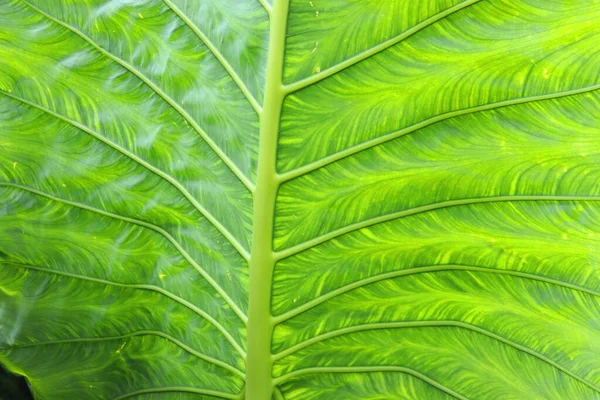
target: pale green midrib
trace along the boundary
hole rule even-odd
[[[600,90],[600,84],[570,90],[540,95],[517,98],[463,109],[437,115],[413,125],[407,127],[352,146],[330,155],[292,170],[279,174],[278,179],[281,184],[312,172],[328,165],[366,150],[409,134],[414,133],[419,130],[434,124],[469,114],[483,112],[505,107],[547,100],[557,99]]]
[[[389,372],[396,372],[408,374],[415,377],[452,396],[460,400],[469,400],[469,399],[450,389],[427,376],[417,371],[407,367],[387,366],[375,366],[371,367],[363,366],[358,367],[314,367],[301,369],[282,376],[275,379],[275,384],[280,384],[293,378],[305,375],[323,373],[366,373]]]
[[[0,347],[0,351],[46,346],[65,344],[87,343],[115,341],[141,336],[156,336],[167,340],[183,350],[198,358],[227,370],[230,372],[243,379],[245,378],[245,373],[227,363],[202,353],[194,349],[165,332],[152,330],[141,330],[117,336],[94,337],[84,338],[74,338],[50,341],[37,342],[20,345],[13,345],[6,347]]]
[[[153,174],[166,181],[181,193],[200,214],[208,220],[227,240],[246,261],[249,259],[249,254],[245,247],[241,244],[229,230],[224,226],[186,190],[184,186],[176,179],[167,173],[155,167],[133,153],[113,142],[84,125],[61,114],[46,108],[42,106],[0,89],[0,93],[15,100],[39,110],[51,116],[67,123],[107,145],[146,169]]]
[[[273,325],[271,310],[272,277],[275,261],[273,254],[274,215],[278,183],[276,167],[277,149],[277,142],[281,110],[284,97],[282,79],[286,28],[289,0],[275,0],[270,15],[270,28],[264,104],[260,120],[259,152],[256,189],[254,194],[252,250],[249,265],[249,310],[247,330],[248,354],[246,358],[246,367],[247,375],[245,393],[245,400],[271,400],[274,390],[274,384],[272,375],[271,344]]]
[[[237,85],[259,117],[263,108],[262,107],[245,84],[241,78],[219,50],[197,26],[170,0],[162,0],[166,5],[183,21],[206,46],[229,74],[232,79]]]
[[[45,197],[51,200],[69,205],[74,207],[83,209],[101,215],[143,227],[152,230],[161,235],[177,249],[182,256],[193,268],[197,270],[200,274],[215,290],[232,309],[241,320],[246,324],[247,317],[236,304],[210,275],[202,268],[195,261],[171,235],[163,229],[155,225],[142,221],[101,210],[87,205],[72,201],[63,199],[27,186],[5,182],[0,182],[0,186],[10,187],[33,193],[40,196]]]
[[[147,389],[140,390],[133,392],[128,393],[114,398],[111,400],[121,400],[132,397],[146,394],[179,392],[184,393],[190,393],[213,396],[225,399],[236,400],[241,399],[241,395],[230,394],[224,392],[206,389],[198,389],[190,387],[182,387],[174,386],[172,387],[166,387]]]
[[[375,217],[334,230],[328,233],[311,239],[275,253],[275,259],[278,261],[291,256],[338,237],[364,228],[391,221],[397,219],[415,215],[422,213],[450,207],[499,202],[541,201],[600,201],[600,196],[539,195],[509,195],[505,196],[494,196],[452,200],[425,205]]]
[[[467,0],[440,12],[428,18],[404,32],[361,52],[358,54],[322,71],[308,77],[284,86],[285,94],[289,94],[317,83],[357,63],[375,55],[394,45],[399,43],[407,38],[416,34],[427,27],[443,19],[449,15],[476,3],[482,0]]]
[[[348,327],[329,332],[300,343],[292,347],[277,355],[280,359],[304,348],[322,341],[352,333],[372,330],[387,329],[397,329],[427,327],[455,327],[475,332],[501,342],[510,347],[534,357],[596,391],[600,392],[600,388],[592,383],[574,373],[540,353],[534,350],[513,341],[475,325],[462,322],[463,321],[441,320],[439,321],[418,321],[375,323],[365,324]]]
[[[206,320],[217,329],[240,355],[245,358],[246,353],[233,337],[218,321],[201,309],[190,302],[164,289],[157,286],[144,284],[133,284],[121,283],[103,279],[90,277],[34,265],[8,261],[0,261],[0,264],[10,264],[19,266],[19,267],[56,275],[63,276],[74,279],[83,280],[100,284],[131,289],[138,290],[144,290],[158,293],[187,308]]]
[[[254,189],[254,184],[237,166],[214,141],[180,105],[166,93],[143,74],[134,67],[125,61],[101,47],[94,41],[82,32],[58,19],[24,0],[20,0],[25,4],[37,12],[83,39],[98,51],[118,64],[136,76],[181,115],[183,119],[189,123],[192,127],[217,155],[230,170],[244,185],[251,193]]]
[[[525,272],[487,267],[483,267],[457,264],[445,264],[441,265],[426,266],[394,271],[377,275],[362,279],[340,287],[325,294],[319,296],[306,303],[284,313],[274,317],[275,324],[279,324],[288,320],[335,297],[339,296],[352,290],[363,287],[370,284],[389,279],[417,274],[426,273],[450,271],[466,271],[486,273],[506,275],[543,282],[588,294],[594,296],[600,297],[600,292],[589,289],[584,287],[559,280]]]

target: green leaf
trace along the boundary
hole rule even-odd
[[[201,399],[290,400],[435,399],[600,399],[600,10],[600,0],[141,0],[0,0],[0,362],[28,380],[36,399],[190,400]]]

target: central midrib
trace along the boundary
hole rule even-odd
[[[286,28],[289,0],[275,0],[270,13],[270,27],[265,94],[263,106],[260,116],[259,150],[257,176],[253,208],[253,232],[251,254],[249,262],[249,309],[247,330],[248,348],[246,363],[246,377],[245,400],[271,400],[273,392],[271,340],[274,324],[270,309],[272,276],[275,262],[273,247],[273,228],[276,196],[279,184],[276,169],[277,143],[280,117],[284,94],[282,78]]]

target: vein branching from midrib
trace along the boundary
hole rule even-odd
[[[185,119],[199,135],[210,147],[239,180],[243,183],[250,192],[254,191],[255,185],[224,152],[214,141],[182,107],[164,91],[133,66],[100,46],[92,39],[76,28],[58,19],[28,2],[27,0],[20,0],[25,4],[35,11],[81,38],[89,44],[95,49],[121,66],[136,76],[143,82],[176,111]]]
[[[21,345],[12,345],[5,348],[0,348],[0,350],[8,350],[65,344],[88,343],[106,342],[113,341],[119,341],[125,339],[143,336],[155,336],[166,340],[190,354],[202,360],[224,369],[243,379],[245,378],[244,372],[222,361],[204,354],[180,341],[169,334],[158,330],[141,330],[117,336],[91,337],[82,338],[82,337],[48,341],[34,342]]]
[[[152,230],[161,235],[169,242],[173,245],[186,261],[196,269],[200,274],[215,290],[232,309],[244,323],[248,320],[245,315],[237,305],[217,282],[201,267],[197,263],[170,234],[163,229],[155,225],[142,221],[112,213],[83,204],[60,198],[39,190],[26,186],[5,182],[0,182],[0,186],[10,187],[29,192],[49,199],[53,201],[59,202],[111,218],[137,225]]]
[[[187,308],[201,317],[205,319],[224,335],[224,336],[231,344],[234,349],[243,357],[246,353],[233,337],[218,321],[201,309],[188,301],[175,295],[169,291],[154,285],[140,284],[129,284],[116,282],[104,279],[90,277],[34,265],[26,264],[18,262],[5,261],[1,261],[0,264],[11,264],[23,268],[39,271],[45,273],[86,281],[97,283],[105,285],[119,287],[138,290],[145,290],[158,293]]]
[[[525,272],[465,265],[438,265],[413,268],[391,272],[369,277],[346,285],[316,298],[288,312],[275,317],[275,323],[279,324],[333,298],[348,292],[380,281],[418,274],[451,271],[464,271],[505,275],[542,282],[578,291],[594,296],[600,297],[600,293],[589,289],[558,280]],[[277,361],[313,344],[332,338],[350,333],[378,329],[437,326],[454,326],[474,331],[500,341],[516,349],[535,357],[574,379],[579,381],[594,390],[600,391],[599,387],[536,351],[499,335],[493,333],[476,326],[458,321],[410,321],[406,322],[372,323],[352,326],[325,333],[299,343],[274,355],[272,360]]]
[[[353,373],[364,373],[391,372],[404,373],[415,377],[425,382],[443,392],[452,396],[460,400],[469,400],[469,399],[450,389],[429,377],[411,368],[395,366],[359,366],[355,367],[314,367],[297,370],[282,376],[275,379],[275,384],[280,384],[294,378],[311,374],[344,373],[352,374]]]
[[[258,0],[261,5],[265,10],[269,16],[270,17],[272,11],[272,7],[270,6],[266,0]]]
[[[566,288],[588,294],[594,296],[600,297],[600,292],[557,279],[549,278],[545,276],[514,270],[456,264],[441,264],[430,266],[416,267],[393,271],[372,276],[352,282],[326,293],[316,297],[309,301],[295,308],[274,317],[275,324],[280,324],[294,317],[331,299],[342,295],[350,291],[361,288],[374,283],[389,279],[419,274],[453,271],[468,271],[473,272],[505,275],[537,281]]]
[[[232,400],[241,400],[241,396],[238,394],[232,394],[214,390],[206,389],[198,389],[191,387],[183,386],[179,387],[173,386],[175,387],[167,387],[144,389],[129,393],[114,398],[111,400],[122,400],[146,394],[165,393],[190,393]]]
[[[457,110],[442,114],[439,114],[410,126],[397,130],[349,147],[345,149],[299,167],[280,174],[279,179],[281,184],[294,179],[308,174],[316,170],[351,156],[396,139],[419,131],[427,127],[438,123],[465,115],[488,111],[496,109],[547,100],[562,98],[595,91],[600,89],[600,84],[559,92],[518,98]]]
[[[323,243],[330,241],[338,237],[355,231],[398,219],[445,208],[497,202],[550,201],[600,201],[600,196],[547,195],[507,195],[505,196],[493,196],[451,200],[433,203],[378,216],[339,228],[322,235],[313,238],[275,253],[275,259],[280,260],[294,255]]]
[[[327,332],[303,341],[284,350],[279,353],[274,355],[274,360],[280,360],[303,349],[322,342],[338,337],[360,332],[379,330],[392,329],[429,327],[455,327],[475,332],[501,342],[511,347],[531,355],[549,364],[555,368],[562,370],[560,366],[539,353],[518,343],[473,324],[455,320],[426,320],[422,321],[377,322],[349,326]]]
[[[3,91],[2,93],[16,100],[27,104],[62,120],[89,134],[107,144],[135,162],[141,165],[171,184],[187,198],[192,204],[233,246],[244,259],[248,260],[249,253],[226,228],[185,189],[177,180],[166,173],[158,169],[126,150],[115,144],[81,124],[66,117],[14,95]],[[94,48],[134,74],[140,79],[184,117],[213,149],[221,159],[250,191],[254,191],[254,185],[216,145],[188,114],[173,100],[164,92],[132,66],[109,52],[102,48],[90,38],[75,28],[61,21],[26,1],[22,0],[27,6],[88,42]],[[240,318],[245,324],[248,318],[239,307],[215,281],[212,277],[197,264],[169,234],[152,224],[145,224],[141,221],[135,221],[136,224],[148,227],[162,234],[177,247],[184,256],[217,291]],[[240,346],[236,344],[235,348],[242,351]]]
[[[162,0],[196,35],[212,53],[228,73],[233,80],[238,86],[259,117],[262,110],[262,107],[247,87],[241,78],[218,49],[198,27],[170,0]]]
[[[75,28],[59,20],[24,0],[21,0],[32,9],[66,29],[72,32],[86,41],[93,47],[134,74],[145,83],[166,101],[188,121],[210,146],[230,169],[251,192],[254,190],[254,185],[216,145],[212,141],[183,109],[165,93],[129,64],[102,48],[90,38]],[[166,173],[152,166],[132,153],[109,141],[100,135],[93,132],[92,136],[96,137],[135,161],[141,164],[173,185],[191,202],[193,206],[201,212],[225,237],[236,249],[242,257],[248,260],[249,254],[242,244],[236,239],[234,235],[230,232],[175,179]],[[58,117],[76,127],[90,133],[91,130],[72,120],[59,114],[13,95],[9,93],[3,92],[4,94]]]
[[[169,183],[174,187],[202,214],[229,242],[244,259],[248,260],[249,256],[248,252],[244,247],[218,220],[189,193],[181,183],[172,176],[152,165],[128,150],[111,141],[84,125],[65,116],[25,99],[0,89],[0,93],[15,100],[32,107],[65,122],[102,142]]]
[[[335,74],[385,50],[390,47],[399,43],[411,36],[415,35],[422,30],[454,13],[474,4],[482,0],[467,0],[440,12],[428,18],[404,32],[372,47],[331,67],[327,68],[320,72],[298,81],[284,86],[285,93],[289,94],[317,83]]]
[[[352,326],[336,330],[320,335],[294,346],[275,356],[276,360],[282,358],[311,345],[341,336],[359,332],[383,329],[421,328],[432,327],[454,327],[471,331],[490,338],[531,356],[591,388],[593,390],[600,392],[600,388],[584,378],[569,370],[540,353],[525,346],[482,328],[475,325],[458,321],[441,321],[415,321],[395,322],[373,323]]]

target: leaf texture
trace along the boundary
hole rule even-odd
[[[294,400],[317,399],[600,399],[600,140],[600,2],[596,0],[366,0],[146,0],[142,1],[0,0],[0,362],[27,378],[37,399],[187,400],[198,399]]]

